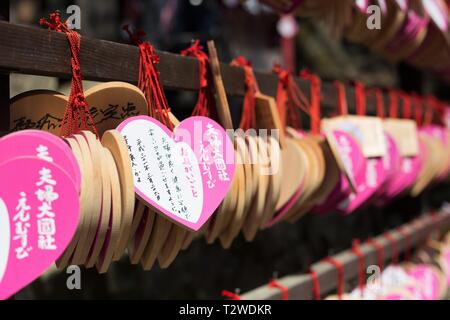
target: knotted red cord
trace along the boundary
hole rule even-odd
[[[345,85],[340,81],[336,80],[335,79],[334,84],[334,85],[336,89],[337,105],[338,110],[338,115],[348,115],[348,108]]]
[[[282,124],[282,127],[290,126],[297,129],[301,128],[301,120],[299,112],[302,111],[309,114],[309,106],[306,97],[298,86],[293,76],[289,71],[282,69],[279,64],[275,64],[273,68],[273,72],[278,75],[277,97],[276,98]]]
[[[312,287],[313,299],[316,300],[320,300],[320,287],[317,273],[311,269],[309,271],[309,275],[312,282]]]
[[[148,115],[157,119],[173,130],[173,125],[169,118],[170,109],[159,79],[159,72],[156,67],[160,60],[159,56],[155,51],[153,46],[148,42],[140,39],[147,34],[140,30],[134,32],[131,32],[128,25],[124,25],[123,29],[129,36],[132,43],[138,46],[140,51],[140,63],[138,79],[138,86],[145,95],[147,103],[147,113]]]
[[[358,258],[358,285],[360,289],[361,293],[362,296],[363,294],[366,279],[365,276],[365,256],[360,247],[360,241],[356,239],[354,239],[352,245],[352,251]]]
[[[338,299],[341,301],[344,293],[345,278],[344,271],[344,267],[342,263],[338,260],[332,257],[328,257],[324,259],[324,263],[325,262],[332,264],[336,269],[337,275],[337,289]]]
[[[397,118],[398,116],[398,94],[395,90],[391,89],[389,91],[389,101],[390,99],[389,106],[389,117],[392,118]]]
[[[244,98],[243,108],[242,115],[239,127],[245,130],[255,127],[256,123],[256,114],[255,110],[256,106],[256,94],[259,90],[250,62],[246,60],[242,55],[233,60],[231,63],[232,66],[237,66],[243,68],[244,72],[245,80],[245,86],[246,92]]]
[[[241,298],[238,294],[225,290],[222,291],[222,296],[229,299],[230,300],[241,300]]]
[[[199,40],[196,40],[189,48],[181,51],[181,55],[186,56],[192,57],[198,60],[199,68],[199,92],[198,99],[192,114],[194,116],[210,116],[210,111],[215,108],[215,104],[213,88],[211,85],[212,80],[211,76],[211,72],[208,63],[209,59],[208,55],[204,51],[204,49]]]
[[[57,31],[65,34],[69,43],[71,58],[71,62],[72,78],[70,94],[61,125],[60,136],[64,137],[68,137],[76,133],[81,129],[88,130],[90,125],[98,139],[99,136],[87,102],[83,92],[82,76],[81,72],[80,59],[81,38],[79,34],[73,30],[69,29],[67,23],[61,21],[60,13],[56,11],[57,12],[50,13],[48,20],[44,18],[40,18],[40,25],[44,26],[51,30]]]
[[[282,285],[277,281],[274,279],[273,279],[268,283],[268,287],[271,288],[275,288],[280,290],[281,292],[282,301],[283,300],[288,300],[288,291],[289,291],[287,287]]]
[[[366,94],[364,85],[361,82],[355,81],[354,85],[355,95],[355,102],[356,110],[355,110],[357,115],[362,116],[366,115]]]
[[[320,112],[321,88],[321,82],[320,78],[316,75],[312,73],[307,70],[302,70],[299,75],[302,78],[310,82],[310,98],[309,109],[311,124],[311,132],[314,134],[320,134],[321,117]]]

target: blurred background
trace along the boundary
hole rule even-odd
[[[353,238],[366,238],[398,225],[419,214],[425,205],[440,205],[443,199],[449,199],[450,190],[442,187],[416,199],[400,199],[387,208],[379,209],[369,208],[345,218],[332,214],[325,217],[309,215],[294,225],[281,224],[259,233],[253,243],[247,243],[241,236],[229,250],[223,250],[219,244],[207,245],[203,239],[196,240],[187,251],[182,252],[169,269],[161,270],[157,266],[145,273],[140,266],[131,266],[126,257],[112,266],[107,274],[99,276],[95,270],[82,270],[82,290],[68,290],[66,286],[67,273],[53,270],[16,295],[15,299],[90,299],[94,298],[121,299],[131,298],[140,299],[218,299],[223,288],[232,291],[238,288],[244,292],[268,282],[271,277],[306,271],[310,263],[349,247]],[[274,63],[286,63],[280,27],[280,15],[256,0],[245,1],[231,0],[69,0],[12,0],[10,21],[39,27],[39,19],[58,9],[65,15],[65,9],[74,3],[81,8],[81,35],[88,37],[126,43],[128,39],[121,27],[126,24],[145,30],[149,41],[160,50],[177,53],[190,46],[193,39],[208,40],[214,38],[221,62],[228,62],[241,54],[251,61],[256,70],[270,72]],[[325,79],[359,80],[369,86],[395,87],[424,94],[434,93],[441,99],[449,98],[447,84],[432,74],[417,70],[404,63],[392,64],[364,47],[337,39],[316,19],[296,18],[297,29],[292,43],[295,56],[289,63],[296,71],[306,67]],[[67,93],[71,83],[54,78],[13,74],[11,80],[11,96],[33,89],[52,89]],[[167,91],[168,99],[176,115],[182,118],[192,112],[197,93]],[[239,109],[241,100],[235,97],[231,102],[233,107]],[[85,82],[85,89],[95,83]]]

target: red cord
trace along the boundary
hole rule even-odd
[[[138,30],[133,33],[130,30],[128,25],[124,25],[123,29],[129,36],[132,42],[139,47],[140,53],[140,63],[138,79],[138,86],[145,95],[147,103],[147,114],[152,117],[158,119],[170,129],[173,130],[173,125],[169,118],[170,109],[159,78],[159,72],[156,67],[160,60],[159,56],[155,51],[153,46],[148,42],[140,40],[142,36],[145,36],[145,32]]]
[[[360,247],[360,241],[356,239],[354,239],[352,245],[352,251],[358,258],[358,283],[361,293],[362,296],[365,284],[366,279],[365,274],[365,266],[366,268],[365,261],[365,256]]]
[[[310,82],[310,108],[309,106],[311,125],[311,132],[314,134],[320,134],[321,116],[320,104],[321,98],[321,79],[316,75],[312,73],[307,70],[302,70],[299,75],[302,78]]]
[[[400,92],[399,94],[402,99],[403,118],[406,119],[410,119],[412,115],[412,99],[410,95],[404,92]]]
[[[376,239],[372,238],[367,240],[366,239],[366,243],[371,246],[376,250],[377,258],[377,263],[381,271],[384,269],[384,249],[383,245],[379,243]]]
[[[361,82],[355,81],[354,85],[355,95],[356,114],[360,116],[362,116],[366,115],[366,97],[365,88],[363,84]]]
[[[210,116],[210,110],[215,107],[215,100],[214,95],[213,88],[210,84],[212,81],[211,71],[208,64],[209,60],[208,55],[204,52],[204,48],[200,45],[200,41],[196,40],[188,49],[181,51],[181,55],[186,56],[192,57],[198,60],[199,68],[199,92],[198,99],[194,108],[192,115],[195,116]]]
[[[222,291],[222,296],[226,298],[228,298],[228,300],[241,300],[241,298],[238,294],[225,290]]]
[[[256,114],[255,110],[256,106],[256,100],[255,95],[259,90],[250,62],[246,60],[242,55],[232,61],[231,64],[233,66],[237,66],[243,68],[245,77],[245,83],[246,91],[244,99],[242,115],[239,127],[245,130],[255,127],[256,123]]]
[[[348,115],[348,107],[346,95],[346,91],[345,86],[341,81],[335,80],[334,83],[334,87],[335,85],[337,99],[338,115]]]
[[[376,87],[373,91],[375,96],[376,104],[376,112],[378,117],[384,119],[385,117],[385,110],[383,92],[381,89],[377,88]]]
[[[275,288],[280,290],[281,292],[282,301],[283,300],[288,300],[288,291],[289,291],[287,287],[282,285],[277,281],[274,279],[273,279],[268,283],[269,288]]]
[[[324,263],[325,262],[332,264],[336,269],[337,275],[337,289],[338,299],[341,301],[344,293],[345,278],[344,277],[344,268],[342,263],[336,259],[332,257],[328,257],[324,259]]]
[[[51,30],[57,31],[65,34],[69,43],[71,58],[71,63],[72,77],[70,94],[61,125],[60,136],[64,137],[68,137],[76,133],[81,129],[84,130],[88,130],[90,125],[97,138],[99,137],[89,106],[84,95],[80,62],[81,36],[76,32],[68,27],[66,23],[61,21],[60,13],[57,11],[49,14],[49,19],[41,18],[40,21],[40,25],[44,26]]]
[[[313,300],[320,300],[320,287],[318,279],[317,273],[311,269],[309,271],[309,275],[311,279],[312,285]]]
[[[306,97],[297,84],[291,73],[286,70],[281,68],[280,64],[275,64],[273,68],[273,72],[278,75],[279,79],[277,89],[277,104],[283,127],[290,126],[297,129],[301,128],[301,120],[299,112],[302,111],[308,114],[310,113],[309,104]]]

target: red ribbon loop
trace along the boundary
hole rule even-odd
[[[311,269],[309,271],[309,275],[312,282],[312,287],[313,299],[316,300],[320,300],[320,287],[317,273]]]
[[[384,101],[383,92],[381,89],[377,88],[376,87],[373,91],[375,95],[376,105],[376,112],[378,117],[382,119],[386,118],[385,117],[385,110]]]
[[[245,83],[246,92],[244,99],[242,115],[240,123],[240,128],[246,130],[250,128],[254,128],[256,124],[256,114],[255,110],[256,106],[256,99],[255,97],[259,90],[250,62],[246,60],[244,56],[239,56],[232,61],[230,65],[240,67],[244,69]]]
[[[365,256],[361,250],[360,245],[360,241],[356,239],[354,239],[352,245],[352,251],[358,258],[358,285],[362,295],[364,288],[366,279],[365,274]]]
[[[69,43],[71,58],[72,81],[70,93],[68,101],[61,125],[60,135],[63,137],[68,137],[76,133],[81,129],[85,130],[89,129],[89,124],[97,137],[99,137],[94,121],[90,113],[90,109],[84,95],[80,62],[81,37],[78,33],[70,29],[66,23],[61,21],[60,13],[57,11],[49,14],[49,19],[41,18],[40,21],[40,25],[44,26],[51,30],[57,31],[65,34]]]
[[[335,79],[334,84],[334,85],[336,89],[337,105],[338,109],[337,111],[338,115],[348,115],[348,108],[345,85],[340,81],[336,80]]]
[[[288,300],[288,291],[289,291],[287,287],[282,285],[277,281],[274,279],[273,279],[268,283],[268,287],[271,288],[275,288],[280,290],[281,292],[282,301],[283,300]]]
[[[222,296],[226,298],[228,298],[228,300],[241,300],[241,298],[238,294],[225,290],[222,291]]]
[[[279,80],[277,90],[277,103],[283,127],[290,126],[297,129],[301,127],[301,121],[299,112],[300,110],[308,114],[309,114],[309,104],[306,97],[296,83],[294,78],[290,72],[281,68],[280,64],[275,64],[273,68],[273,72],[278,75]]]
[[[366,94],[364,85],[360,82],[356,81],[354,82],[355,98],[356,114],[360,116],[362,116],[366,115]]]
[[[173,129],[173,125],[169,118],[170,109],[159,79],[159,73],[156,67],[160,60],[159,56],[155,51],[153,46],[148,42],[140,40],[146,34],[141,30],[131,32],[128,25],[124,25],[123,30],[129,35],[131,42],[139,47],[140,53],[140,63],[138,81],[138,86],[145,95],[147,103],[147,113],[148,115],[157,119],[166,125],[168,128]]]
[[[320,108],[321,94],[321,79],[316,75],[312,73],[307,70],[302,70],[299,75],[302,78],[310,82],[310,100],[309,109],[311,126],[311,130],[313,134],[320,134],[321,112]]]
[[[199,40],[196,40],[189,48],[181,51],[181,55],[186,56],[192,57],[198,60],[199,68],[199,93],[197,102],[192,114],[194,116],[209,116],[211,111],[215,104],[214,94],[210,85],[211,81],[211,73],[208,62],[209,62],[209,58],[204,49]]]
[[[398,259],[399,255],[398,246],[397,240],[394,238],[390,232],[385,232],[384,235],[383,235],[386,240],[389,241],[391,248],[391,260],[393,264],[398,264]]]
[[[345,279],[344,268],[342,263],[336,259],[332,257],[328,257],[324,259],[324,263],[325,262],[332,264],[336,269],[337,275],[337,289],[338,299],[341,300],[343,296],[344,292]]]

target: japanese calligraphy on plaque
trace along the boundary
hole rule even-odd
[[[235,168],[234,149],[231,141],[222,127],[214,121],[205,117],[192,117],[181,122],[179,126],[172,132],[157,120],[146,116],[138,116],[127,119],[118,128],[127,145],[133,170],[136,195],[158,212],[165,215],[175,222],[192,230],[197,230],[208,220],[225,196],[231,184]]]
[[[40,276],[63,252],[71,240],[78,224],[79,214],[79,205],[78,192],[73,181],[63,169],[54,163],[45,160],[41,158],[24,156],[25,157],[14,158],[0,164],[0,176],[7,182],[0,185],[0,299],[7,298]]]
[[[85,91],[85,95],[90,109],[89,110],[97,129],[101,135],[106,130],[114,128],[125,119],[142,114],[146,114],[147,110],[146,101],[142,92],[136,87],[128,83],[116,82],[110,82],[97,85]],[[42,130],[56,134],[59,134],[61,124],[67,104],[68,98],[64,95],[55,91],[41,90],[36,90],[23,93],[15,97],[11,101],[11,114],[10,125],[11,131],[16,131],[28,129],[37,129]]]

